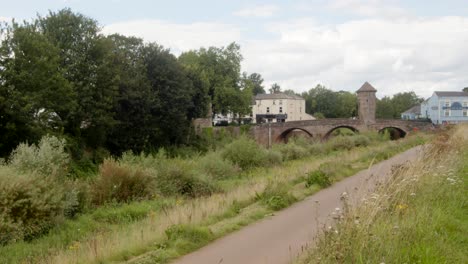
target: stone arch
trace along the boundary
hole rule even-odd
[[[389,131],[391,140],[396,140],[402,138],[404,138],[407,134],[407,132],[403,129],[399,127],[395,126],[387,126],[389,127],[384,127],[379,130],[378,132],[382,134],[385,133],[386,130]]]
[[[305,133],[306,134],[310,137],[314,137],[313,136],[310,132],[305,129],[297,127],[293,127],[295,128],[291,128],[287,129],[284,131],[276,138],[276,142],[278,143],[283,142],[283,143],[287,143],[289,138],[290,138],[292,132],[296,131],[300,131]]]
[[[359,130],[352,126],[344,125],[340,125],[338,126],[337,126],[329,130],[323,137],[324,140],[325,138],[325,140],[329,138],[334,131],[340,128],[345,128],[349,129],[355,133],[359,133]]]

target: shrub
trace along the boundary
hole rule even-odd
[[[214,179],[226,179],[235,176],[239,172],[239,168],[232,163],[232,162],[228,160],[224,160],[218,152],[209,152],[203,157],[198,161],[198,165],[203,173],[205,173],[209,176]]]
[[[267,205],[267,207],[273,210],[279,210],[285,208],[298,200],[298,199],[288,192],[286,184],[274,183],[269,183],[261,194],[257,194],[256,199],[262,202]]]
[[[185,195],[191,197],[197,197],[211,194],[216,190],[215,186],[205,179],[196,175],[193,169],[194,165],[185,160],[177,159],[171,159],[163,163],[159,168],[156,185],[159,192],[166,196],[179,195]]]
[[[103,164],[100,167],[100,171],[98,177],[92,185],[92,200],[94,204],[101,205],[107,202],[115,201],[118,202],[129,202],[135,200],[140,200],[150,198],[154,193],[154,186],[155,179],[140,169],[133,169],[119,164],[115,161],[111,160],[105,160]]]
[[[357,135],[353,137],[354,143],[355,146],[360,147],[364,147],[369,145],[371,141],[367,136],[363,135]]]
[[[302,158],[308,155],[309,153],[307,149],[293,142],[294,143],[290,143],[281,145],[276,145],[275,148],[281,153],[284,160],[293,160]]]
[[[183,254],[194,250],[198,248],[202,245],[206,244],[214,239],[214,235],[209,228],[203,227],[199,227],[187,225],[174,225],[165,230],[165,233],[168,238],[168,243],[176,248],[179,253]]]
[[[324,154],[328,152],[327,147],[325,144],[321,143],[314,143],[308,146],[308,150],[311,155],[319,155]]]
[[[332,150],[340,150],[344,149],[348,150],[352,149],[355,145],[353,138],[348,136],[338,136],[331,139],[331,146]]]
[[[69,162],[69,155],[64,150],[65,144],[65,140],[58,139],[57,137],[48,135],[43,137],[37,145],[29,145],[26,143],[21,143],[12,153],[9,161],[10,165],[22,172],[31,172],[36,171],[44,175],[49,175],[57,173],[63,176],[66,172],[67,166]]]
[[[0,170],[0,244],[6,244],[10,242],[24,240],[22,239],[30,240],[46,232],[58,222],[62,218],[66,203],[64,202],[65,192],[63,187],[56,181],[54,177],[43,177],[33,174],[19,174],[15,171],[9,168],[2,166]]]
[[[259,146],[258,146],[256,142],[251,139],[244,137],[240,137],[240,138],[227,145],[222,153],[223,158],[228,160],[237,165],[244,170],[247,169],[263,165],[265,161],[265,150]]]
[[[331,185],[331,181],[329,175],[323,171],[321,170],[315,170],[317,171],[313,171],[308,174],[306,180],[306,186],[307,188],[315,184],[316,184],[323,188]]]
[[[279,165],[281,164],[283,160],[283,156],[282,155],[279,151],[273,150],[269,149],[271,150],[266,151],[265,154],[264,161],[264,165],[275,166],[275,165]]]

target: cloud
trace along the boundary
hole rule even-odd
[[[468,50],[465,45],[468,41],[468,17],[449,16],[424,18],[411,17],[393,18],[384,17],[356,19],[334,24],[324,24],[314,19],[308,18],[279,21],[260,25],[257,30],[263,34],[242,34],[246,29],[236,25],[212,22],[178,23],[156,20],[139,20],[113,24],[103,27],[106,34],[115,33],[140,37],[147,41],[154,41],[170,49],[176,54],[192,49],[213,46],[225,46],[233,41],[240,42],[243,56],[242,71],[253,72],[261,73],[267,86],[277,81],[284,89],[292,89],[301,93],[320,83],[335,90],[355,91],[367,80],[377,88],[379,97],[405,91],[414,91],[421,96],[428,97],[436,90],[460,90],[468,85]]]
[[[134,36],[142,38],[146,41],[155,42],[171,49],[174,53],[179,54],[184,51],[210,46],[225,46],[234,41],[239,41],[241,33],[240,29],[233,25],[220,23],[208,22],[201,22],[186,24],[169,22],[158,20],[136,20],[111,24],[104,27],[103,30],[105,34],[117,33],[129,36]]]
[[[233,13],[233,15],[241,17],[270,17],[274,15],[279,9],[279,7],[275,5],[259,5],[261,6],[256,6],[239,10]]]
[[[10,17],[0,16],[0,22],[11,22],[12,18],[13,17]]]
[[[359,16],[370,17],[399,17],[408,15],[408,12],[404,9],[390,3],[393,1],[371,0],[335,0],[330,3],[329,8],[351,14]]]
[[[251,41],[247,41],[243,48],[245,60],[243,64],[244,70],[262,73],[268,84],[277,82],[286,89],[293,89],[299,92],[309,89],[320,83],[337,90],[356,91],[365,80],[371,82],[379,91],[378,96],[390,95],[397,92],[414,90],[421,96],[429,97],[434,90],[458,90],[468,85],[468,65],[464,62],[468,61],[468,49],[464,48],[468,40],[468,18],[460,17],[438,17],[440,18],[368,19],[355,20],[333,25],[322,25],[310,19],[293,20],[267,25],[266,30],[275,35],[274,39]]]

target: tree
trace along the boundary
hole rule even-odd
[[[281,92],[281,88],[279,84],[275,83],[273,84],[272,84],[270,89],[269,90],[270,94],[280,93]]]
[[[252,85],[252,91],[253,95],[261,94],[265,94],[263,83],[264,80],[261,75],[257,73],[253,73],[248,76],[247,75],[246,73],[243,73],[243,80],[246,81],[250,81]]]
[[[283,93],[285,94],[295,96],[293,95],[301,96],[295,92],[295,91],[291,89],[286,89],[288,90],[284,90]]]
[[[356,116],[357,112],[357,99],[356,94],[344,91],[335,92],[319,84],[315,88],[311,89],[307,92],[302,93],[302,97],[306,99],[306,112],[315,116],[319,113],[327,118],[347,118],[351,117]]]
[[[376,117],[380,118],[400,118],[402,113],[412,107],[424,101],[424,99],[419,97],[413,92],[406,92],[402,93],[398,93],[390,97],[385,97],[377,101]]]
[[[466,88],[463,88],[463,92],[468,92],[468,87],[464,87]]]

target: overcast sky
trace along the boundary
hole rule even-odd
[[[460,90],[468,85],[468,0],[421,1],[375,0],[308,0],[271,1],[241,0],[234,1],[220,0],[200,0],[192,1],[168,0],[164,1],[136,0],[44,0],[40,1],[0,0],[0,20],[31,19],[37,14],[46,15],[48,11],[69,7],[74,11],[82,13],[97,20],[105,33],[118,33],[140,37],[147,41],[156,42],[170,49],[177,55],[183,51],[211,46],[225,46],[234,41],[240,44],[243,57],[243,71],[261,73],[267,86],[277,81],[283,89],[292,89],[298,92],[306,91],[320,83],[334,90],[355,91],[367,80],[378,90],[378,97],[406,91],[415,91],[419,96],[428,97],[435,91]]]

